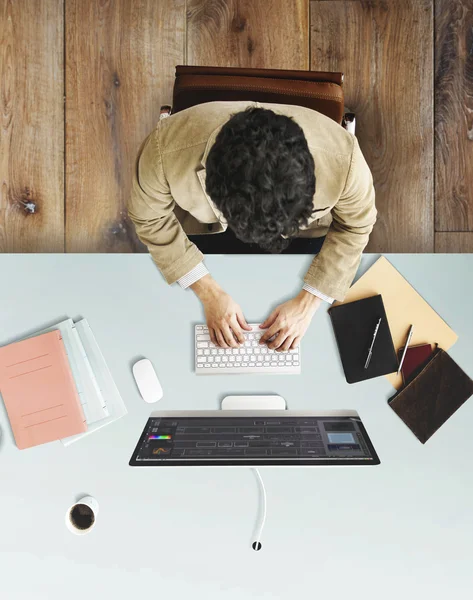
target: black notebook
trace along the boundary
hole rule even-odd
[[[394,372],[398,370],[398,362],[381,294],[372,297],[333,307],[329,310],[339,350],[346,379],[348,383],[354,383]],[[376,326],[381,317],[381,321],[373,348],[371,359],[367,369],[364,369]]]

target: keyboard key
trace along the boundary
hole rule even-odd
[[[198,364],[197,366],[198,368],[202,368],[205,366],[202,364]]]
[[[220,356],[216,356],[215,358],[215,362],[220,363],[222,361],[222,357]]]
[[[241,356],[237,356],[236,359],[237,362],[241,362],[243,361],[243,357]]]
[[[198,356],[200,356],[204,354],[204,351],[202,350],[198,350],[197,353]]]
[[[213,363],[215,359],[214,358],[213,356],[209,356],[207,359],[208,364],[209,363]]]
[[[203,354],[207,356],[210,355],[210,350],[208,349],[204,350],[203,349]],[[197,351],[200,352],[202,351]]]
[[[224,362],[224,363],[229,361],[229,357],[225,355],[223,356],[222,357],[222,362]]]
[[[209,346],[208,342],[198,342],[197,344],[197,348],[208,348]]]
[[[198,342],[206,341],[210,341],[210,336],[208,335],[197,335],[196,338]]]
[[[235,362],[236,361],[236,357],[233,355],[232,354],[229,358],[230,363],[231,362]]]
[[[219,355],[223,355],[225,352],[225,350],[223,349],[218,349],[218,353]]]
[[[226,365],[223,363],[222,362],[219,366],[219,368],[226,368]]]
[[[211,355],[217,355],[217,351],[216,349],[212,349],[211,351]]]
[[[204,356],[200,357],[198,357],[197,360],[198,363],[205,363],[207,360],[208,359]]]
[[[204,363],[204,367],[206,368],[210,368],[211,366],[211,365],[206,363],[205,365]]]

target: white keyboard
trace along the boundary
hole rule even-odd
[[[195,328],[195,369],[197,375],[215,375],[231,373],[235,374],[244,373],[300,374],[301,370],[300,347],[288,352],[278,352],[258,343],[265,330],[259,329],[259,324],[251,324],[252,332],[243,332],[246,339],[245,343],[238,348],[231,348],[223,349],[216,346],[211,342],[207,326],[198,324]]]

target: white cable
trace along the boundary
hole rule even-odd
[[[255,542],[255,550],[258,550],[259,545],[266,518],[267,503],[267,499],[266,492],[263,480],[258,469],[254,468],[253,470],[255,473],[259,482],[261,491],[262,492],[263,506],[262,516]]]

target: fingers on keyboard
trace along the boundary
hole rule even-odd
[[[275,350],[259,344],[260,338],[264,332],[253,329],[252,331],[241,331],[241,339],[245,341],[239,344],[238,337],[232,332],[235,340],[234,347],[222,347],[212,342],[208,329],[204,326],[197,326],[195,334],[195,343],[196,351],[195,355],[196,369],[200,372],[212,372],[216,370],[223,373],[240,372],[300,372],[299,349],[295,348],[287,351]]]

